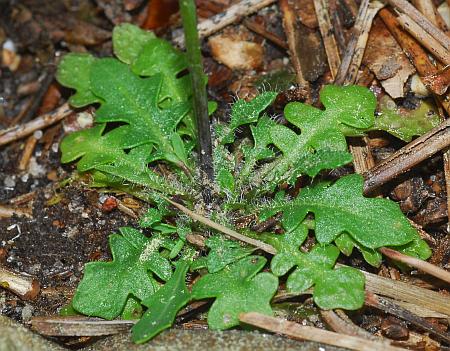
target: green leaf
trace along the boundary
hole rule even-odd
[[[270,305],[270,301],[274,295],[278,287],[278,280],[274,275],[265,272],[257,274],[263,268],[267,261],[263,256],[248,256],[216,273],[210,273],[204,276],[193,286],[192,293],[193,299],[216,298],[208,313],[208,324],[211,329],[216,330],[224,330],[239,325],[239,314],[247,312],[257,312],[272,316],[272,310]]]
[[[66,163],[71,162],[77,159],[81,158],[77,165],[77,169],[83,172],[91,170],[94,168],[118,178],[123,182],[125,181],[130,182],[135,185],[139,185],[166,193],[181,193],[181,189],[176,188],[163,178],[155,173],[146,166],[148,158],[153,147],[150,145],[142,145],[133,149],[129,153],[125,153],[124,148],[126,147],[119,136],[119,132],[102,134],[105,128],[105,124],[100,124],[95,127],[70,134],[62,141],[61,146],[62,155],[61,162]],[[125,127],[119,127],[118,129],[127,128]]]
[[[342,233],[335,239],[335,243],[339,250],[347,256],[350,256],[355,246],[359,249],[364,258],[366,262],[375,267],[379,267],[382,261],[382,255],[376,250],[367,248],[357,243],[351,236],[346,233]]]
[[[308,232],[306,226],[300,225],[291,231],[280,235],[266,234],[263,239],[277,249],[278,254],[274,256],[271,262],[271,271],[278,276],[282,276],[288,273],[294,266],[298,267],[289,275],[286,285],[289,292],[301,293],[314,285],[313,299],[318,306],[324,309],[342,308],[352,310],[362,307],[364,300],[364,276],[358,270],[348,267],[333,269],[340,252],[334,245],[317,245],[308,253],[299,252],[299,247],[306,238]]]
[[[224,239],[222,236],[213,236],[208,238],[205,242],[206,246],[210,249],[209,253],[207,257],[207,266],[209,273],[213,273],[217,272],[221,270],[226,266],[243,258],[251,254],[255,249],[251,247],[245,247],[241,246],[238,242],[231,240]]]
[[[288,180],[301,173],[307,173],[312,176],[318,173],[321,169],[334,168],[349,162],[351,157],[347,152],[347,146],[344,134],[348,126],[364,130],[373,126],[376,103],[375,97],[367,88],[356,86],[325,86],[322,90],[320,96],[326,110],[320,110],[308,105],[296,102],[290,103],[285,108],[285,117],[292,124],[301,130],[300,135],[287,127],[278,125],[271,129],[270,133],[272,141],[283,154],[281,158],[265,166],[262,171],[255,175],[253,183],[260,184],[264,181],[278,183]],[[303,166],[304,161],[313,162],[310,166]]]
[[[162,99],[170,98],[177,102],[186,101],[191,95],[192,91],[190,85],[189,76],[185,75],[180,78],[176,78],[178,74],[187,68],[187,60],[184,53],[182,53],[176,49],[168,42],[162,39],[156,38],[147,42],[143,47],[136,59],[132,65],[133,72],[140,76],[151,76],[161,74],[164,82],[162,89]]]
[[[254,141],[253,147],[242,148],[245,159],[245,161],[240,172],[239,171],[238,180],[239,184],[248,184],[250,176],[256,166],[258,161],[264,160],[275,156],[275,152],[268,147],[272,142],[271,131],[276,125],[276,123],[266,116],[262,116],[259,120],[257,124],[250,127]]]
[[[136,297],[130,296],[127,301],[123,310],[121,314],[121,319],[126,320],[137,320],[141,318],[143,314],[143,308],[140,302]]]
[[[232,109],[231,116],[230,127],[233,132],[239,127],[243,125],[257,122],[262,111],[272,104],[276,97],[278,93],[274,92],[267,91],[260,94],[249,101],[243,100],[245,99],[240,99],[233,104]]]
[[[415,239],[418,234],[405,217],[396,203],[387,199],[377,198],[366,198],[362,195],[363,183],[363,176],[353,174],[341,178],[331,186],[322,183],[303,189],[300,194],[288,209],[284,212],[283,221],[288,221],[294,223],[301,223],[309,212],[314,213],[316,225],[315,230],[316,238],[320,244],[328,244],[335,240],[341,233],[346,232],[358,243],[366,248],[373,249],[388,245],[403,245]]]
[[[91,169],[98,165],[109,163],[119,158],[124,154],[123,150],[124,146],[120,139],[115,138],[108,134],[102,137],[103,132],[105,128],[106,124],[100,124],[88,129],[82,130],[68,135],[63,140],[60,147],[62,153],[61,162],[66,163],[74,161],[81,158],[77,165],[78,170],[83,172]]]
[[[90,88],[90,81],[91,67],[97,61],[91,54],[77,53],[71,53],[64,56],[59,65],[56,77],[59,83],[65,86],[76,90],[76,94],[69,98],[69,103],[75,107],[82,107],[90,104],[99,102],[101,100],[93,94]]]
[[[394,249],[404,254],[424,260],[425,260],[432,256],[432,252],[430,248],[426,242],[418,237],[416,237],[413,241],[407,244],[401,246],[391,247]]]
[[[151,32],[145,31],[134,25],[127,23],[122,23],[114,28],[112,38],[114,54],[123,62],[129,64],[133,63],[137,58],[145,45],[157,37]]]
[[[109,132],[126,141],[129,148],[148,143],[155,144],[159,157],[175,163],[182,162],[177,156],[170,141],[176,127],[190,107],[184,103],[177,104],[168,109],[161,110],[158,106],[158,98],[161,85],[161,76],[156,75],[149,78],[141,78],[133,74],[126,65],[114,59],[100,59],[92,66],[91,79],[92,92],[103,99],[100,109],[97,111],[96,122],[123,122],[129,125]]]
[[[379,106],[380,114],[375,120],[375,124],[374,129],[386,131],[400,139],[407,142],[411,141],[413,136],[419,136],[427,132],[438,125],[440,121],[439,115],[435,112],[435,106],[429,102],[422,100],[419,107],[413,110],[398,109],[394,101],[387,96],[383,96],[380,101]]]
[[[149,272],[153,273],[161,279],[166,281],[170,278],[172,271],[169,261],[161,256],[159,252],[160,248],[172,249],[172,241],[157,234],[149,239],[133,228],[126,227],[120,229],[120,234],[113,234],[109,236],[109,241],[113,258],[113,262],[94,262],[86,264],[83,278],[78,287],[73,300],[73,307],[82,314],[109,319],[113,319],[120,315],[130,295],[142,300],[152,295],[159,287],[157,282]]]
[[[191,297],[186,285],[186,275],[189,268],[189,263],[185,261],[180,261],[177,265],[176,269],[169,281],[154,294],[142,302],[148,309],[142,318],[132,329],[132,340],[138,344],[143,343],[151,339],[162,331],[172,326],[178,311],[188,303]]]

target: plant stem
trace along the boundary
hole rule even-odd
[[[193,90],[193,104],[196,123],[198,142],[199,161],[201,170],[205,173],[209,180],[213,180],[212,147],[210,125],[208,114],[208,105],[204,74],[197,25],[196,9],[194,0],[179,0],[181,16],[182,16],[189,69]]]

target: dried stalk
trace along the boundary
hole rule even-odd
[[[241,0],[241,1],[229,7],[227,10],[199,23],[197,27],[200,38],[205,38],[219,31],[229,25],[239,21],[244,18],[274,3],[277,0]],[[184,37],[181,33],[174,37],[174,42],[178,45],[182,47],[184,46]]]
[[[96,336],[111,335],[129,331],[130,329],[137,321],[127,320],[113,320],[109,321],[98,318],[84,317],[51,317],[33,317],[31,321],[32,329],[40,334],[48,336]]]
[[[366,291],[379,295],[401,301],[420,306],[423,308],[450,316],[450,297],[431,290],[422,288],[411,284],[400,281],[382,277],[365,271],[360,271],[366,276]]]
[[[392,302],[399,306],[404,308],[404,309],[409,311],[420,317],[425,318],[431,318],[444,319],[450,322],[450,316],[449,316],[445,314],[434,311],[420,305],[415,304],[403,301],[400,301],[384,297],[384,299]]]
[[[248,237],[228,228],[209,219],[199,215],[182,205],[167,198],[163,198],[167,201],[181,211],[190,217],[194,220],[199,222],[209,227],[217,230],[231,237],[258,248],[273,255],[277,254],[276,253],[276,249],[272,246],[261,241]]]
[[[341,64],[338,71],[337,76],[334,83],[338,85],[344,84],[347,73],[350,67],[357,43],[362,30],[369,6],[370,0],[362,0],[359,9],[358,14],[356,18],[355,24],[352,30],[351,36],[347,44],[346,50],[343,54]]]
[[[298,340],[308,340],[359,351],[398,351],[404,349],[392,346],[382,342],[378,342],[358,337],[341,334],[309,326],[305,326],[279,318],[272,317],[254,312],[242,313],[239,317],[240,321],[244,323],[276,333],[282,334]]]
[[[449,147],[450,145],[450,120],[446,120],[440,125],[413,141],[396,152],[388,158],[364,174],[366,180],[364,184],[364,194],[371,194],[377,188],[403,173],[405,173],[413,167],[436,153]]]
[[[435,9],[431,1],[425,0],[413,0],[412,2],[413,6],[417,8],[417,10],[425,16],[434,26],[438,27],[438,26],[435,15]]]
[[[6,267],[0,266],[0,286],[12,292],[24,300],[31,300],[35,298],[39,293],[40,289],[40,285],[38,281],[33,277],[13,272],[7,269]]]
[[[0,146],[25,137],[30,135],[34,132],[38,130],[43,129],[49,126],[54,124],[63,119],[69,115],[73,112],[67,103],[65,103],[54,111],[42,115],[25,124],[12,127],[0,132]]]
[[[377,13],[383,6],[380,2],[375,0],[376,1],[371,1],[368,8],[360,28],[360,33],[358,37],[353,55],[343,83],[345,85],[350,84],[354,84],[356,80],[359,69],[363,58],[370,30],[372,26],[373,20]]]
[[[289,49],[289,51],[292,63],[296,72],[297,83],[303,88],[307,90],[309,95],[309,84],[304,78],[297,50],[298,51],[296,34],[295,29],[296,17],[294,13],[287,0],[280,0],[279,5],[283,15],[283,25],[286,33]],[[311,100],[308,96],[307,101]]]
[[[425,31],[416,23],[408,16],[404,14],[400,14],[397,18],[398,21],[402,26],[405,29],[418,41],[426,48],[438,59],[443,63],[447,65],[450,64],[450,55],[447,49],[445,48],[436,40],[429,34]]]
[[[450,342],[450,334],[443,332],[438,328],[424,319],[397,305],[391,301],[375,295],[371,293],[367,293],[366,296],[365,304],[369,306],[374,307],[388,313],[407,321],[412,324],[426,331],[444,341],[448,343]]]
[[[421,13],[412,5],[408,1],[404,0],[386,0],[388,3],[399,11],[407,15],[415,22],[427,32],[442,45],[445,49],[450,50],[450,38],[432,23]]]
[[[422,271],[440,279],[450,284],[450,272],[447,271],[439,267],[422,260],[409,256],[403,254],[397,251],[387,248],[383,247],[378,249],[382,254],[396,261],[403,263],[407,265],[418,269]]]
[[[336,41],[334,34],[333,28],[329,14],[329,6],[328,1],[322,0],[315,0],[313,1],[317,18],[318,19],[319,27],[324,45],[331,74],[333,80],[335,79],[340,65],[341,63],[338,49]]]

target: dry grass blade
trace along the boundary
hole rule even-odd
[[[272,246],[261,241],[248,237],[226,227],[220,224],[214,222],[209,219],[199,215],[180,204],[169,199],[165,198],[165,200],[190,217],[194,220],[199,222],[207,226],[225,234],[231,237],[258,248],[273,255],[277,253],[276,249]]]
[[[382,254],[396,261],[403,263],[407,265],[418,269],[440,279],[450,284],[450,272],[443,269],[425,261],[409,256],[403,254],[397,251],[384,247],[379,249]]]
[[[334,32],[329,13],[329,6],[328,1],[320,0],[314,0],[314,5],[319,25],[319,27],[327,55],[327,58],[333,80],[334,80],[337,74],[339,67],[341,63],[340,59],[339,52],[334,34]]]
[[[398,351],[404,349],[392,346],[382,342],[378,342],[358,337],[341,334],[313,327],[302,325],[282,319],[268,316],[254,312],[244,313],[239,316],[240,321],[247,324],[273,332],[285,335],[298,340],[308,340],[359,351]]]
[[[430,310],[450,316],[450,297],[438,293],[434,291],[403,282],[382,277],[365,271],[360,271],[366,276],[366,290],[375,294],[388,297],[400,301],[402,301],[421,306]]]

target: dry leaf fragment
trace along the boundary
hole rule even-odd
[[[404,97],[404,91],[403,87],[409,76],[415,72],[415,68],[411,64],[401,48],[381,20],[376,19],[370,33],[364,58],[364,62],[372,71],[380,81],[383,87],[392,98]]]
[[[264,50],[261,44],[243,40],[236,36],[217,35],[209,39],[209,43],[213,57],[218,61],[222,63],[231,69],[246,70],[258,69],[262,66]]]

